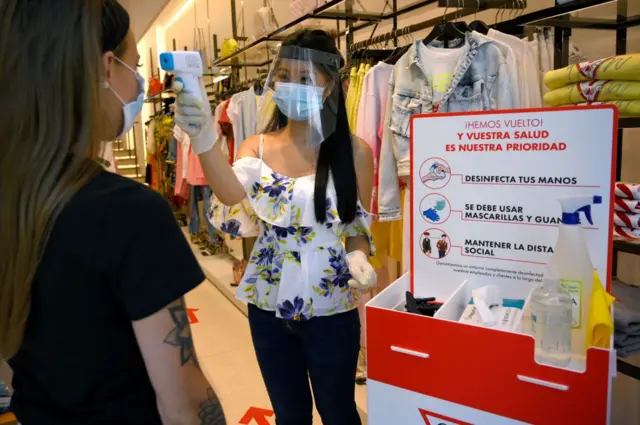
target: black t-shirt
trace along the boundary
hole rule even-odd
[[[156,399],[131,323],[150,316],[199,285],[205,277],[178,225],[167,201],[144,185],[114,174],[102,172],[77,193],[66,206],[55,224],[33,282],[31,308],[21,349],[9,362],[14,371],[14,395],[11,406],[22,425],[161,425]]]

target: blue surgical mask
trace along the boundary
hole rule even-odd
[[[145,80],[141,74],[116,57],[115,59],[132,72],[134,73],[139,86],[139,93],[137,98],[134,102],[126,103],[124,100],[110,85],[106,84],[112,91],[117,98],[123,103],[123,116],[124,118],[122,131],[116,138],[116,139],[121,137],[131,130],[134,126],[135,120],[140,114],[144,105],[144,96]]]
[[[275,82],[275,91],[273,95],[273,99],[281,112],[290,119],[294,121],[306,121],[315,113],[323,109],[323,97],[324,87],[311,86],[293,83]]]

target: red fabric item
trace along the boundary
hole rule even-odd
[[[235,151],[235,142],[232,124],[232,122],[228,114],[228,110],[230,102],[230,100],[228,100],[223,104],[223,108],[219,123],[224,135],[225,135],[227,141],[229,154],[229,161],[232,165],[237,154]]]
[[[157,165],[157,159],[156,154],[151,154],[151,188],[155,190],[159,189],[158,188],[157,169],[156,163]]]

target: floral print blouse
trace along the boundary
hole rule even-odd
[[[215,227],[236,237],[258,237],[236,296],[238,299],[255,305],[264,310],[275,311],[278,318],[301,321],[320,316],[327,316],[349,311],[357,307],[357,291],[348,286],[348,281],[351,277],[346,261],[346,253],[342,241],[345,237],[367,235],[373,251],[370,227],[370,216],[358,202],[356,221],[348,224],[342,223],[338,217],[337,200],[334,184],[330,181],[327,190],[327,221],[323,225],[316,221],[314,203],[315,176],[292,178],[277,173],[259,158],[240,158],[234,165],[234,170],[248,195],[240,204],[230,207],[224,205],[214,195],[208,218]]]

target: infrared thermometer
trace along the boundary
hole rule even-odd
[[[191,51],[177,51],[175,52],[165,52],[160,55],[160,65],[163,70],[175,74],[177,81],[181,82],[185,90],[198,97],[205,102],[209,102],[206,94],[202,92],[201,83],[201,79],[203,75],[203,64],[201,56],[199,52]]]

